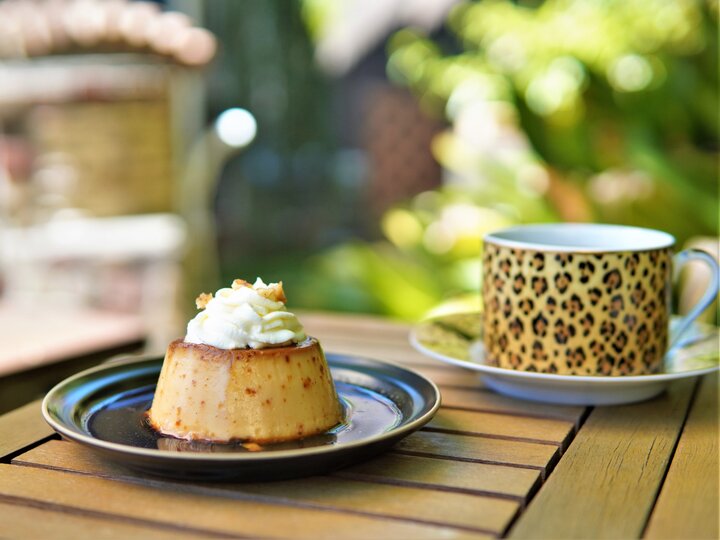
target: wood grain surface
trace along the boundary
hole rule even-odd
[[[695,384],[694,379],[673,383],[668,392],[657,398],[643,403],[594,409],[553,473],[510,532],[510,538],[638,538],[642,533],[653,506],[675,448],[675,444],[682,428]]]
[[[407,341],[408,326],[382,323],[373,318],[350,316],[333,317],[309,316],[308,331],[320,337],[328,351],[336,350],[403,364],[437,377],[442,389],[482,393],[481,410],[471,410],[476,401],[463,408],[443,407],[434,422],[399,445],[395,451],[327,476],[284,482],[244,484],[180,484],[139,474],[109,463],[76,443],[48,440],[14,459],[7,472],[0,473],[0,499],[67,512],[80,520],[89,511],[95,520],[111,517],[138,527],[162,528],[173,523],[163,508],[170,508],[170,502],[161,504],[153,515],[147,507],[163,492],[173,504],[187,509],[187,516],[173,525],[186,534],[202,531],[217,535],[288,536],[278,531],[278,524],[285,521],[285,511],[305,528],[291,527],[292,536],[385,537],[491,537],[503,534],[541,483],[541,476],[557,458],[561,445],[571,437],[584,408],[538,407],[532,404],[512,402],[485,390],[475,373],[437,363],[414,352]],[[243,509],[239,516],[268,515],[267,524],[246,529],[225,521],[213,522],[192,520],[192,497],[202,501],[232,501]],[[102,503],[105,492],[119,498],[138,495],[142,509]],[[61,497],[65,491],[78,482],[99,497],[83,496]],[[50,491],[32,489],[25,484],[35,482],[52,484]],[[175,501],[180,494],[191,499]]]
[[[510,415],[514,414],[534,418],[550,418],[569,421],[579,425],[585,411],[586,407],[557,405],[537,403],[510,398],[485,389],[463,388],[450,387],[442,389],[443,406],[454,408],[501,413]]]
[[[41,310],[0,303],[0,342],[13,345],[0,348],[0,376],[60,361],[67,358],[80,356],[96,351],[114,348],[124,344],[137,342],[145,338],[145,329],[141,317],[95,310],[70,310],[61,316],[51,310]]]
[[[646,531],[646,537],[672,539],[678,538],[709,539],[719,539],[720,503],[719,499],[720,483],[720,464],[718,419],[718,378],[716,374],[709,374],[702,379],[699,392],[680,439],[661,492]]]
[[[465,434],[472,434],[484,436],[531,441],[559,446],[563,444],[574,431],[574,423],[566,421],[540,418],[530,418],[514,415],[498,414],[443,408],[426,427],[430,429],[452,433]]]
[[[312,477],[304,479],[263,483],[220,483],[198,486],[196,491],[205,495],[221,496],[244,499],[257,499],[278,504],[333,510],[355,515],[379,516],[414,522],[456,527],[493,533],[500,533],[518,510],[519,502],[476,494],[454,493],[443,493],[441,497],[432,490],[384,484],[334,477]],[[104,461],[88,450],[73,443],[54,441],[36,448],[14,460],[15,464],[37,466],[123,480],[141,484],[146,483],[146,475],[122,469]],[[173,487],[173,482],[161,483],[155,481],[154,486]],[[192,487],[185,487],[192,492]]]
[[[0,416],[0,459],[54,434],[54,432],[47,423],[43,420],[39,401],[35,401],[15,410]]]
[[[666,394],[644,403],[615,407],[569,407],[519,401],[489,391],[474,372],[439,363],[414,352],[407,341],[409,326],[368,316],[301,314],[308,332],[323,341],[326,351],[345,353],[403,364],[430,377],[440,386],[444,404],[430,424],[398,443],[391,452],[323,476],[273,483],[214,483],[180,482],[138,473],[112,463],[76,443],[58,440],[42,420],[37,402],[0,417],[0,537],[19,538],[265,538],[497,538],[638,538],[717,537],[718,431],[717,378],[707,377],[696,394],[693,379],[673,384]]]
[[[194,530],[190,528],[177,527],[144,519],[118,519],[115,515],[98,512],[86,512],[70,513],[66,509],[50,506],[28,506],[21,500],[10,503],[0,502],[0,523],[2,527],[1,538],[29,539],[106,540],[126,540],[130,538],[162,540],[177,540],[209,538],[241,538],[236,535],[222,534],[204,530]]]
[[[480,493],[511,498],[524,502],[540,483],[540,471],[503,465],[499,465],[406,455],[395,453],[390,453],[369,461],[343,469],[335,473],[336,476],[370,480],[381,482],[430,488],[440,490]]]
[[[147,478],[138,484],[50,469],[0,464],[0,503],[5,500],[22,501],[31,506],[47,506],[71,513],[89,512],[115,515],[125,520],[140,520],[198,531],[231,534],[247,537],[340,538],[398,537],[411,538],[485,538],[488,534],[424,524],[408,520],[391,519],[348,512],[335,512],[322,508],[289,505],[286,501],[259,500],[239,493],[219,498],[216,485],[206,488],[196,485],[165,482]]]
[[[448,369],[448,366],[438,363],[437,365],[431,366],[411,366],[412,369],[431,379],[437,384],[446,387],[452,387],[472,389],[484,388],[483,384],[478,373],[470,370],[460,368]]]

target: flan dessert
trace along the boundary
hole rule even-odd
[[[297,317],[286,309],[282,282],[266,285],[259,277],[254,284],[236,279],[230,288],[222,288],[215,294],[201,294],[196,301],[199,312],[188,324],[186,337],[169,343],[148,417],[151,426],[162,434],[182,439],[221,442],[241,441],[262,444],[289,441],[323,433],[342,421],[343,413],[323,351],[318,341],[306,335]]]

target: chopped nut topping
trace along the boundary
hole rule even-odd
[[[213,297],[213,293],[201,293],[196,299],[195,301],[197,309],[204,309]]]
[[[287,299],[284,293],[282,281],[276,285],[272,285],[265,288],[261,288],[257,289],[257,293],[261,296],[266,298],[277,302],[281,302],[285,303]]]
[[[259,287],[255,289],[258,294],[263,297],[278,302],[286,302],[286,297],[284,293],[282,281],[277,284],[271,284],[265,287]],[[254,285],[247,281],[242,279],[235,279],[231,286],[233,290],[237,290],[243,287],[254,288]]]
[[[254,452],[263,450],[262,446],[256,443],[252,442],[246,442],[241,445],[245,448],[245,449],[251,452]]]

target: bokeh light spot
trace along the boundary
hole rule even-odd
[[[383,217],[381,224],[382,229],[387,238],[394,244],[401,248],[406,248],[414,246],[420,243],[423,231],[421,225],[412,213],[403,209],[394,209],[387,212]]]
[[[221,141],[226,144],[233,147],[240,147],[245,146],[250,143],[254,139],[257,132],[257,124],[255,118],[249,111],[239,108],[233,108],[225,111],[218,116],[215,126],[216,132]]]
[[[427,250],[434,254],[441,255],[448,253],[453,247],[455,243],[455,237],[452,231],[446,224],[441,221],[437,221],[428,226],[423,237],[423,243]]]
[[[624,92],[635,92],[643,90],[652,82],[653,76],[653,71],[650,63],[642,56],[634,54],[629,54],[621,57],[611,64],[608,73],[608,78],[612,86],[617,90]]]

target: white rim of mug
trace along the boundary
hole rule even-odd
[[[499,230],[485,234],[483,238],[484,243],[507,248],[547,253],[594,254],[617,253],[636,253],[654,251],[675,247],[676,239],[670,234],[660,230],[631,226],[608,224],[580,223],[566,222],[568,223],[537,223],[520,225]],[[620,232],[621,231],[652,235],[665,240],[643,247],[629,247],[625,246],[616,248],[601,246],[595,247],[591,246],[561,245],[503,238],[502,235],[537,230],[549,230],[559,228],[572,228],[603,229],[607,231]]]

